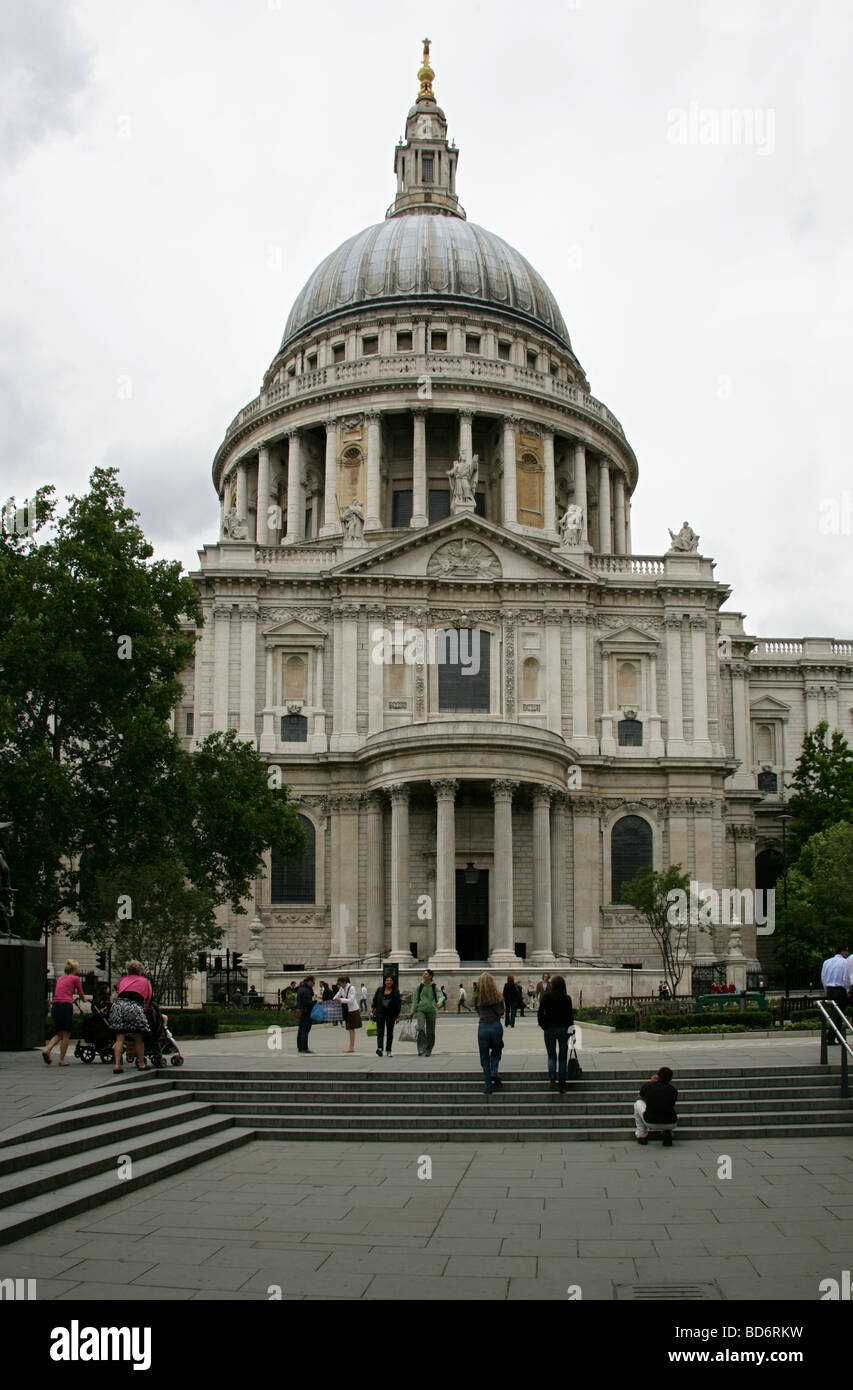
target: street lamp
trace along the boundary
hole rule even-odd
[[[788,922],[787,899],[787,846],[786,831],[787,825],[794,817],[788,813],[784,811],[778,817],[782,827],[783,881],[783,947],[784,959],[783,963],[785,994],[786,1000],[790,998],[788,948]]]

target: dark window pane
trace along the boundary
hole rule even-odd
[[[286,863],[276,848],[271,850],[271,900],[272,904],[293,903],[313,903],[315,899],[315,860],[316,850],[314,825],[305,817],[300,814],[299,819],[306,832],[306,849],[302,861],[295,863]]]
[[[306,742],[308,723],[306,716],[289,714],[282,717],[281,724],[281,742]]]
[[[185,732],[186,736],[192,736],[194,732],[194,715],[191,711],[186,714],[186,721]]]
[[[486,498],[484,492],[477,492],[475,495],[475,514],[485,518],[486,514]]]
[[[397,342],[397,351],[411,351],[413,347],[413,333],[405,331],[401,331],[397,333],[396,343]]]
[[[778,792],[778,775],[770,771],[763,771],[758,774],[757,782],[758,790],[766,794],[774,794]]]
[[[490,712],[490,633],[480,630],[464,630],[448,629],[436,633],[436,660],[438,667],[439,712],[475,711]]]
[[[618,725],[618,745],[624,747],[642,747],[643,738],[642,733],[643,727],[641,721],[630,719],[621,719]]]
[[[623,885],[631,880],[640,870],[653,868],[652,829],[646,821],[636,816],[625,816],[615,823],[611,832],[611,876],[612,880],[611,899],[614,903],[624,901],[622,894]]]
[[[434,163],[432,155],[423,154],[422,159],[422,182],[432,182],[434,177],[433,172]]]
[[[450,515],[450,491],[429,490],[429,522],[432,524],[445,518]]]
[[[409,490],[398,490],[393,493],[392,522],[392,527],[408,527],[411,521],[413,512],[413,492]]]

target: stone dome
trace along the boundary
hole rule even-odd
[[[324,259],[310,277],[292,307],[282,341],[282,349],[296,337],[358,307],[374,310],[421,302],[492,307],[550,335],[571,351],[568,332],[553,293],[525,258],[500,237],[460,217],[418,213],[393,216],[354,235]]]

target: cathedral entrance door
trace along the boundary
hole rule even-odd
[[[488,960],[489,948],[489,870],[478,869],[477,883],[472,884],[465,883],[465,869],[456,869],[456,947],[461,960],[482,962]]]

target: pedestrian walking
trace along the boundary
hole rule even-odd
[[[348,976],[341,975],[338,979],[338,989],[333,998],[341,1001],[344,1017],[343,1021],[347,1029],[349,1041],[349,1045],[344,1055],[352,1055],[355,1050],[355,1031],[362,1027],[361,1013],[355,990]]]
[[[525,1015],[526,1001],[525,991],[522,983],[519,981],[517,984],[517,1009],[520,1016],[523,1020]]]
[[[377,1026],[377,1055],[381,1057],[383,1053],[383,1037],[385,1044],[385,1055],[390,1057],[392,1052],[393,1028],[402,1008],[400,991],[395,984],[394,976],[388,975],[381,986],[377,989],[373,999],[373,1011]]]
[[[479,1018],[478,1033],[478,1046],[484,1081],[483,1094],[491,1094],[493,1089],[503,1086],[498,1074],[503,1045],[503,1027],[501,1021],[505,1006],[492,975],[487,972],[479,977],[476,988],[477,1010]]]
[[[69,959],[65,962],[64,974],[56,981],[51,1009],[52,1018],[57,1032],[47,1043],[42,1053],[45,1063],[51,1064],[51,1051],[58,1043],[60,1047],[60,1066],[69,1066],[66,1054],[71,1035],[73,1019],[73,1006],[75,998],[80,998],[83,1003],[87,1001],[78,972],[80,967],[76,961]]]
[[[441,996],[441,1001],[439,1005],[439,1010],[446,1012],[447,1002],[447,998],[448,998],[446,990],[444,986],[440,984],[439,989]]]
[[[550,987],[541,997],[537,1018],[544,1035],[550,1089],[559,1089],[560,1094],[565,1093],[569,1041],[575,1034],[572,1001],[567,992],[565,978],[557,974],[550,982]]]
[[[368,1013],[368,993],[366,985],[363,981],[360,988],[360,1010],[363,1016]]]
[[[848,945],[841,945],[837,950],[835,954],[823,962],[821,973],[821,982],[828,1000],[835,1002],[844,1014],[848,1000],[848,958],[850,953]]]
[[[642,1145],[647,1145],[650,1130],[661,1132],[663,1146],[672,1146],[672,1132],[677,1126],[677,1116],[675,1108],[678,1092],[671,1084],[673,1074],[670,1068],[663,1066],[649,1080],[640,1087],[639,1096],[634,1105],[635,1135],[637,1142]]]
[[[535,993],[535,1007],[539,1009],[542,997],[548,990],[550,979],[550,973],[544,972],[541,980],[537,983]]]
[[[296,1009],[298,1022],[297,1033],[297,1051],[301,1054],[309,1054],[311,1051],[308,1045],[308,1037],[312,1026],[311,1011],[314,1005],[314,975],[307,975],[299,985],[296,992]]]
[[[138,1071],[146,1069],[144,1038],[149,1029],[145,1011],[152,999],[152,986],[145,976],[143,964],[134,958],[126,963],[125,973],[118,982],[115,999],[107,1016],[107,1025],[116,1035],[114,1050],[114,1073],[123,1072],[123,1055],[125,1038],[128,1038],[128,1057],[135,1058]]]
[[[460,982],[459,989],[459,995],[457,1012],[460,1013],[464,1010],[470,1013],[471,1009],[467,1004],[467,994],[465,988],[464,983]]]
[[[417,1044],[418,1056],[431,1056],[434,1046],[436,1017],[441,997],[438,988],[434,982],[434,972],[428,969],[423,972],[422,981],[418,983],[414,991],[410,1016],[415,1018],[418,1031]]]
[[[515,1020],[518,1003],[518,991],[514,976],[509,974],[502,991],[505,1009],[506,1027],[511,1028],[515,1026]]]

